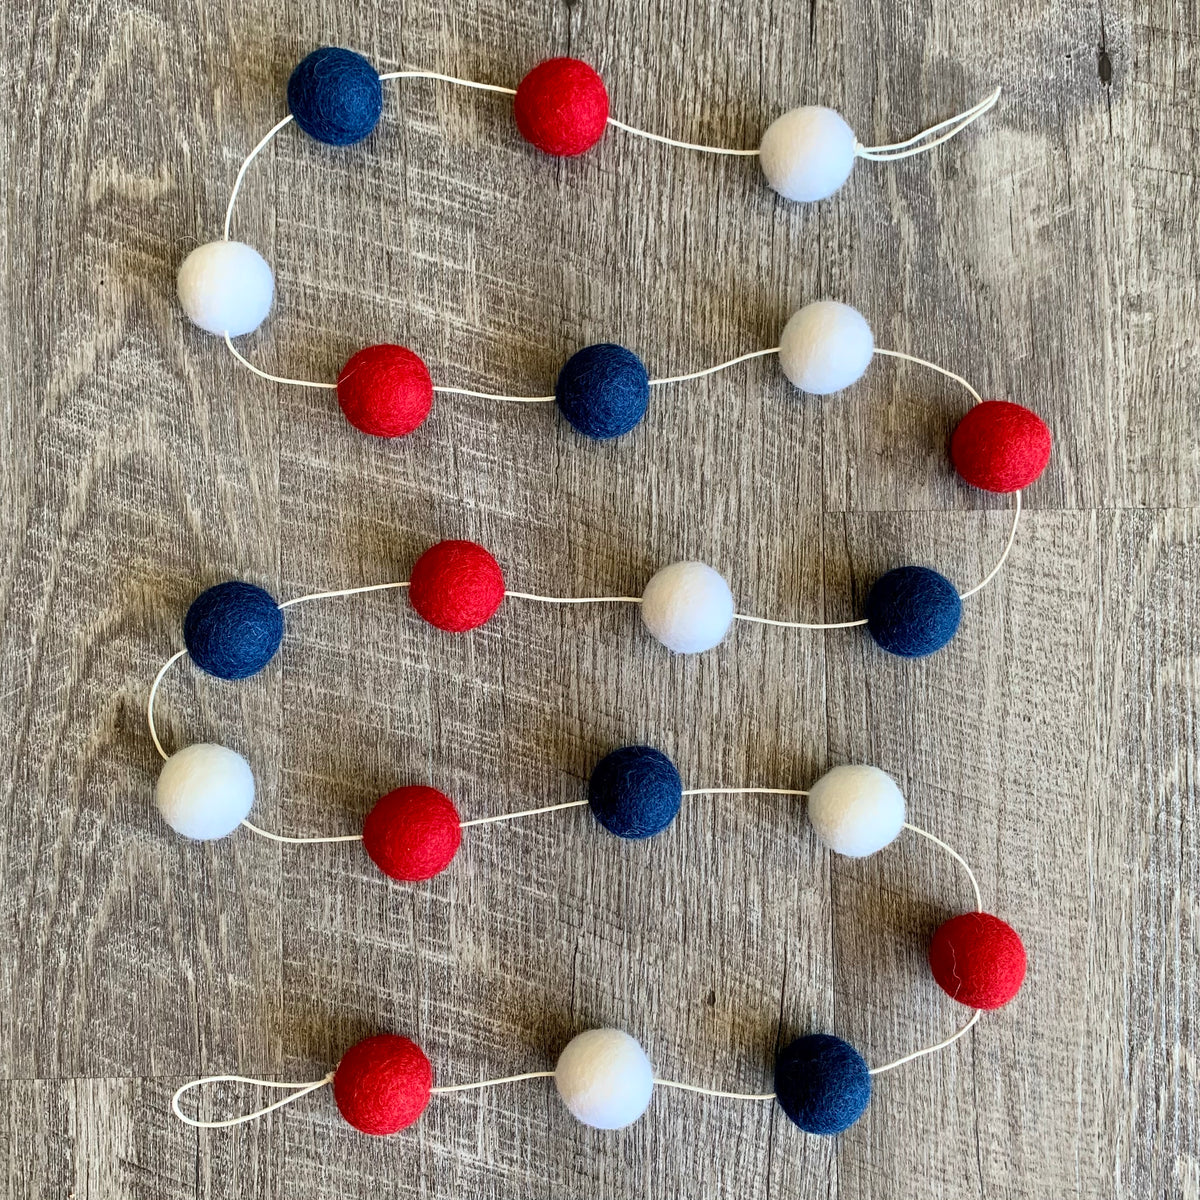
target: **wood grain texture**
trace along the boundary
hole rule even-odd
[[[20,0],[4,6],[0,486],[0,778],[4,801],[0,1003],[0,1180],[8,1197],[558,1197],[1200,1197],[1200,836],[1197,831],[1200,545],[1200,233],[1197,224],[1200,10],[1186,0],[1148,2],[805,0],[579,0],[575,3],[182,4],[177,0]],[[696,798],[669,833],[642,846],[599,837],[585,813],[472,831],[453,870],[422,888],[388,887],[353,846],[287,850],[244,836],[202,847],[169,836],[150,803],[158,763],[141,715],[148,687],[196,590],[232,574],[283,595],[401,577],[431,539],[469,535],[492,547],[520,591],[628,593],[662,562],[696,556],[725,572],[744,611],[836,620],[855,614],[878,571],[914,559],[973,582],[1004,543],[1006,513],[956,482],[943,450],[963,397],[918,370],[882,364],[854,391],[819,403],[796,396],[769,360],[658,395],[647,423],[614,446],[583,445],[546,411],[440,399],[427,426],[400,445],[369,444],[349,431],[328,396],[253,380],[177,311],[173,272],[189,248],[216,235],[241,156],[278,116],[290,66],[315,43],[357,46],[378,61],[512,84],[539,57],[576,52],[598,65],[622,119],[679,136],[749,146],[773,116],[800,101],[836,106],[866,140],[900,137],[1004,85],[1001,107],[937,155],[894,166],[863,164],[833,201],[804,209],[775,199],[752,162],[693,157],[615,135],[577,162],[552,162],[519,141],[503,100],[418,82],[390,86],[381,129],[362,148],[334,153],[288,131],[251,173],[235,228],[277,267],[279,308],[244,350],[269,369],[329,379],[358,345],[391,337],[416,347],[445,383],[542,393],[569,352],[592,339],[625,341],[664,374],[768,344],[800,301],[835,294],[866,311],[881,342],[934,359],[1045,414],[1057,436],[1054,465],[1033,490],[1009,570],[975,599],[952,647],[920,665],[889,660],[855,632],[813,636],[749,627],[700,660],[668,660],[626,609],[559,611],[512,602],[488,627],[460,640],[436,635],[388,594],[295,610],[278,663],[243,685],[173,674],[162,708],[170,740],[222,739],[254,762],[262,824],[292,833],[353,831],[379,791],[403,781],[432,781],[473,816],[577,798],[593,761],[613,744],[647,739],[671,753],[690,783],[803,785],[834,761],[873,761],[901,780],[914,816],[974,862],[988,902],[1026,935],[1032,969],[1022,998],[949,1053],[882,1077],[867,1119],[835,1142],[804,1137],[775,1110],[669,1093],[626,1133],[604,1136],[576,1125],[543,1082],[441,1100],[402,1138],[368,1141],[341,1123],[327,1093],[244,1129],[198,1136],[168,1115],[169,1095],[185,1078],[217,1070],[316,1078],[357,1037],[386,1028],[415,1035],[448,1083],[546,1066],[579,1027],[612,1022],[639,1035],[662,1073],[719,1087],[767,1089],[776,1046],[809,1027],[833,1028],[880,1062],[948,1033],[963,1015],[930,981],[922,956],[933,926],[967,899],[948,863],[910,840],[868,862],[829,861],[794,805],[776,798]]]

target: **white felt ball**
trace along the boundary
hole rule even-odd
[[[700,562],[678,562],[662,568],[653,575],[644,591],[641,607],[642,621],[656,639],[676,653],[696,653],[710,649],[721,642],[730,628],[734,613],[733,596],[724,578],[712,568]]]
[[[274,295],[274,276],[266,260],[251,246],[235,241],[215,241],[198,247],[187,256],[178,271],[177,288],[180,303],[191,320],[202,329],[216,335],[238,336],[257,329],[270,312]]]
[[[875,350],[873,334],[865,318],[851,306],[835,301],[824,300],[810,303],[792,315],[781,334],[779,356],[782,369],[793,384],[802,391],[817,395],[826,395],[847,387],[862,377],[871,361]]]
[[[600,1129],[618,1129],[630,1125],[639,1118],[649,1105],[654,1087],[653,1070],[640,1044],[625,1032],[615,1029],[594,1029],[579,1034],[570,1041],[559,1056],[554,1077],[559,1095],[572,1114],[584,1124]]]
[[[240,754],[219,745],[203,743],[190,745],[174,753],[165,763],[159,777],[156,790],[156,803],[163,818],[176,832],[196,840],[219,839],[231,833],[249,814],[255,794],[254,780],[249,764]]]
[[[774,121],[763,136],[759,152],[761,166],[770,186],[786,199],[801,202],[812,202],[829,197],[841,187],[849,176],[855,161],[856,138],[852,129],[838,113],[826,107],[810,106],[791,110]]]
[[[811,787],[808,799],[808,816],[819,838],[835,852],[850,857],[866,857],[889,845],[901,833],[905,820],[905,799],[896,782],[880,768],[866,765],[843,765],[831,769]]]

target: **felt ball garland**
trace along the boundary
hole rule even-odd
[[[600,827],[622,839],[648,839],[669,830],[687,797],[713,793],[763,793],[807,797],[811,827],[831,852],[864,858],[891,844],[906,829],[942,848],[965,868],[977,907],[940,925],[928,949],[931,974],[946,994],[975,1011],[967,1023],[945,1040],[873,1069],[848,1041],[819,1031],[793,1039],[777,1054],[771,1093],[730,1093],[657,1078],[645,1049],[629,1032],[610,1028],[585,1029],[564,1045],[553,1069],[473,1083],[436,1087],[431,1059],[410,1038],[383,1033],[350,1046],[335,1069],[319,1080],[294,1085],[226,1076],[189,1082],[176,1092],[171,1106],[182,1121],[202,1127],[222,1127],[253,1119],[330,1084],[344,1120],[367,1135],[390,1136],[415,1123],[435,1096],[549,1077],[567,1110],[585,1125],[604,1130],[625,1128],[645,1113],[659,1087],[746,1101],[773,1101],[804,1132],[830,1137],[854,1125],[870,1103],[874,1076],[952,1044],[973,1029],[982,1011],[1001,1007],[1017,995],[1026,971],[1025,949],[1013,927],[983,911],[976,877],[957,851],[906,820],[905,800],[896,782],[876,767],[854,764],[831,768],[810,789],[685,787],[676,765],[654,746],[620,746],[596,763],[583,799],[463,822],[451,797],[423,783],[399,786],[377,800],[358,834],[287,838],[250,824],[255,787],[251,765],[233,750],[205,742],[166,755],[154,722],[154,698],[168,668],[186,653],[201,670],[229,681],[250,677],[267,667],[283,641],[286,607],[320,598],[405,587],[413,610],[436,629],[463,634],[488,622],[508,598],[553,603],[634,603],[654,638],[676,654],[700,653],[721,644],[736,620],[803,629],[864,626],[881,649],[901,658],[921,658],[947,645],[960,625],[962,601],[994,579],[1014,543],[1023,490],[1037,479],[1050,459],[1050,431],[1035,413],[1010,401],[984,400],[961,377],[921,358],[878,347],[866,318],[846,304],[822,299],[791,314],[773,346],[694,372],[653,379],[638,352],[610,342],[584,346],[561,366],[552,396],[508,396],[438,385],[418,353],[398,344],[359,348],[332,382],[287,379],[259,370],[230,340],[259,328],[273,307],[275,284],[271,267],[255,249],[230,238],[235,201],[252,160],[290,123],[327,146],[350,147],[371,136],[383,113],[383,83],[394,79],[430,79],[512,97],[515,126],[523,139],[553,157],[572,158],[594,148],[610,127],[684,150],[758,158],[768,185],[783,199],[809,203],[835,194],[860,160],[891,161],[925,152],[959,133],[995,105],[999,93],[903,142],[865,148],[839,113],[813,106],[794,109],[771,122],[756,150],[702,146],[639,130],[611,117],[608,90],[596,69],[576,58],[553,58],[534,67],[515,89],[416,70],[380,74],[368,59],[350,50],[322,46],[296,65],[287,85],[288,112],[244,160],[229,198],[223,240],[200,246],[180,265],[179,302],[195,325],[222,338],[239,364],[273,382],[334,390],[345,420],[367,436],[394,440],[414,433],[429,416],[435,392],[510,402],[553,402],[564,421],[583,437],[604,442],[628,434],[644,420],[654,388],[699,378],[758,357],[777,354],[783,373],[801,393],[828,396],[857,383],[880,354],[924,366],[961,383],[976,402],[950,438],[950,458],[964,481],[983,490],[1015,496],[1012,532],[996,567],[964,593],[928,566],[900,566],[874,581],[859,620],[820,625],[736,613],[732,590],[716,569],[696,561],[667,564],[650,578],[641,597],[546,597],[507,590],[503,569],[482,545],[460,540],[437,543],[417,560],[407,581],[302,596],[281,604],[260,587],[236,580],[215,585],[197,596],[183,620],[184,648],[167,661],[149,692],[149,732],[164,761],[155,796],[169,827],[196,841],[226,837],[240,827],[282,843],[358,842],[382,873],[407,885],[427,882],[451,867],[466,829],[586,805]],[[219,1079],[282,1088],[292,1094],[256,1112],[224,1121],[201,1121],[184,1113],[180,1101],[193,1088]]]
[[[286,609],[302,603],[403,588],[414,611],[430,625],[449,633],[465,633],[490,621],[507,599],[555,604],[636,604],[647,632],[673,653],[698,653],[713,648],[725,638],[734,621],[809,630],[865,627],[882,649],[905,659],[929,654],[945,645],[958,627],[962,599],[950,582],[929,568],[905,567],[886,572],[869,591],[866,618],[822,624],[766,618],[735,612],[731,589],[720,574],[705,564],[684,561],[663,567],[650,578],[641,597],[552,597],[508,590],[501,566],[484,547],[465,539],[435,543],[416,560],[409,580],[305,595],[280,604],[265,589],[242,581],[227,581],[206,589],[190,604],[183,622],[184,649],[169,657],[151,686],[147,714],[150,733],[166,764],[158,785],[157,802],[166,823],[185,836],[203,841],[226,836],[246,821],[255,794],[251,770],[234,750],[215,745],[190,745],[168,757],[153,719],[155,698],[169,668],[186,655],[205,673],[227,680],[245,679],[266,668],[283,643]],[[363,835],[369,855],[387,873],[405,881],[426,878],[447,866],[458,846],[457,815],[451,801],[427,788],[417,797],[404,789],[383,799]],[[626,748],[610,757],[592,780],[589,802],[600,824],[622,837],[647,837],[666,827],[678,812],[681,784],[673,767],[651,748]],[[835,803],[826,811],[823,791],[814,794],[813,821],[833,848],[849,854],[872,853],[878,846],[846,840],[840,831],[841,814]],[[901,810],[886,783],[876,779],[873,798],[861,800],[877,815],[880,829],[886,832]],[[962,595],[971,595],[993,579],[1012,544],[1016,523],[999,563],[982,582]]]
[[[168,669],[186,654],[204,672],[229,681],[247,678],[266,668],[283,643],[286,609],[303,603],[388,590],[406,589],[411,607],[426,623],[449,633],[464,633],[486,624],[508,599],[556,605],[628,604],[638,606],[645,629],[672,653],[700,653],[720,644],[735,621],[802,630],[832,630],[864,626],[882,649],[906,659],[928,654],[946,644],[958,627],[962,597],[972,595],[994,578],[1012,546],[1016,522],[999,562],[982,582],[960,595],[949,581],[927,567],[895,568],[876,581],[867,599],[867,616],[858,620],[824,623],[783,620],[735,612],[731,589],[720,574],[705,564],[684,561],[663,567],[650,578],[642,596],[556,597],[508,590],[502,567],[484,547],[467,539],[438,542],[416,560],[409,580],[310,594],[280,604],[263,588],[241,581],[226,581],[204,590],[190,605],[183,622],[184,649],[176,652],[162,667],[151,689],[148,710],[150,730],[163,756],[153,717],[154,698]],[[613,821],[620,823],[619,803],[614,802]],[[170,808],[173,813],[183,801],[175,795]]]
[[[368,1135],[389,1135],[412,1125],[435,1096],[550,1077],[565,1107],[581,1123],[600,1130],[622,1129],[643,1116],[659,1086],[740,1101],[774,1101],[796,1126],[808,1134],[832,1137],[861,1119],[872,1096],[874,1077],[952,1044],[973,1029],[982,1011],[1001,1007],[1016,997],[1025,976],[1026,956],[1020,937],[1006,922],[983,911],[977,879],[965,860],[942,840],[905,820],[905,800],[896,782],[877,768],[858,764],[833,767],[807,791],[782,788],[683,788],[678,770],[666,755],[651,746],[629,746],[606,755],[592,771],[587,799],[462,823],[451,800],[430,787],[405,787],[383,796],[367,819],[362,841],[383,872],[412,883],[428,879],[451,862],[463,829],[587,805],[601,825],[623,839],[642,839],[663,832],[673,821],[685,796],[760,793],[807,798],[813,831],[835,853],[861,858],[883,849],[906,829],[942,849],[965,869],[977,908],[946,921],[933,934],[928,958],[934,979],[952,998],[975,1010],[969,1021],[950,1037],[873,1069],[851,1043],[829,1033],[811,1032],[788,1042],[775,1058],[773,1091],[760,1093],[721,1091],[657,1077],[644,1047],[628,1031],[597,1027],[580,1032],[563,1047],[554,1067],[475,1083],[435,1086],[430,1058],[411,1039],[391,1034],[372,1036],[349,1048],[333,1072],[314,1082],[268,1085],[294,1089],[291,1096],[264,1109],[222,1121],[202,1121],[183,1112],[179,1101],[192,1089],[218,1081],[264,1082],[223,1075],[184,1083],[171,1102],[177,1117],[190,1124],[210,1128],[242,1123],[331,1083],[338,1109],[349,1124]]]
[[[339,1112],[362,1132],[386,1136],[414,1122],[435,1094],[550,1075],[566,1107],[581,1121],[600,1129],[622,1128],[645,1112],[657,1085],[745,1100],[776,1100],[790,1119],[808,1133],[835,1135],[859,1120],[870,1098],[873,1076],[950,1044],[972,1028],[982,1011],[1002,1006],[1015,997],[1025,976],[1026,958],[1019,936],[1007,923],[983,911],[977,880],[965,860],[941,840],[906,820],[906,801],[896,782],[879,768],[859,763],[832,767],[807,790],[771,787],[684,787],[679,771],[663,751],[644,745],[623,746],[602,757],[591,773],[584,799],[464,821],[451,797],[429,785],[409,784],[392,789],[375,803],[359,834],[293,838],[266,831],[248,820],[255,793],[253,773],[245,758],[220,745],[193,743],[168,756],[153,720],[155,695],[169,666],[191,650],[192,639],[160,670],[148,698],[148,726],[164,762],[155,799],[164,821],[183,836],[203,841],[222,838],[240,827],[283,844],[358,842],[383,874],[407,884],[422,883],[447,870],[456,856],[465,829],[587,806],[599,826],[623,840],[641,840],[661,834],[676,820],[685,798],[708,794],[765,794],[806,797],[812,830],[833,853],[861,858],[879,852],[908,830],[947,851],[969,877],[978,907],[939,926],[929,949],[933,977],[950,996],[976,1011],[968,1023],[944,1041],[872,1070],[849,1043],[824,1033],[807,1034],[786,1046],[776,1062],[774,1092],[757,1094],[719,1092],[656,1078],[643,1048],[624,1030],[586,1030],[566,1046],[554,1070],[443,1088],[433,1087],[432,1069],[423,1051],[408,1039],[384,1034],[351,1047],[334,1072],[315,1082],[295,1085],[292,1095],[264,1112],[332,1082]],[[503,575],[493,557],[473,542],[440,542],[418,560],[411,582],[348,590],[349,594],[407,586],[415,608],[443,629],[468,629],[489,617],[506,595]],[[217,674],[268,658],[280,642],[284,607],[348,592],[320,593],[278,605],[266,619],[268,594],[252,585],[224,585],[208,589],[191,605],[186,624],[204,629],[197,665]],[[182,1086],[172,1104],[182,1120],[207,1126],[234,1124],[254,1116],[202,1123],[182,1113],[178,1100],[201,1080]],[[242,653],[236,634],[247,632],[253,650]]]
[[[698,145],[639,130],[610,116],[607,89],[597,71],[579,58],[550,58],[529,71],[516,89],[424,71],[397,71],[380,75],[364,56],[342,47],[320,47],[296,65],[287,87],[288,112],[253,149],[239,169],[226,212],[224,239],[194,250],[178,272],[179,301],[191,319],[207,332],[223,335],[237,361],[268,380],[302,386],[336,388],[342,409],[353,426],[372,436],[391,438],[411,434],[429,414],[431,396],[424,366],[411,349],[396,368],[397,346],[366,346],[347,362],[335,384],[284,378],[259,370],[235,350],[230,339],[256,329],[270,311],[275,289],[270,268],[253,248],[230,240],[234,207],[248,167],[277,134],[292,122],[318,142],[338,147],[351,146],[371,134],[381,115],[383,81],[424,79],[512,97],[515,122],[523,138],[551,155],[571,158],[598,143],[608,126],[685,150],[759,158],[767,180],[780,195],[795,200],[817,200],[837,191],[858,158],[881,161],[909,157],[939,145],[979,118],[997,102],[999,89],[975,106],[903,142],[865,148],[840,116],[828,109],[810,106],[793,110],[770,125],[759,148],[742,150]],[[584,347],[563,366],[553,396],[518,397],[440,386],[431,390],[509,401],[556,401],[563,418],[584,436],[605,441],[631,431],[646,413],[650,386],[706,375],[710,370],[650,381],[641,358],[628,348],[607,343]],[[820,395],[842,389],[861,375],[873,352],[870,331],[862,317],[845,306],[810,309],[796,313],[784,329],[779,350],[786,375],[801,389]]]

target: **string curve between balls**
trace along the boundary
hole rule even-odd
[[[333,1083],[337,1074],[336,1069],[315,1081],[284,1082],[234,1075],[213,1075],[192,1080],[179,1087],[172,1098],[171,1107],[177,1118],[189,1126],[202,1130],[230,1128],[265,1116]],[[286,1091],[290,1094],[277,1101],[238,1116],[215,1120],[203,1120],[185,1113],[180,1102],[185,1095],[196,1088],[219,1083],[233,1083]],[[750,1103],[759,1103],[780,1100],[778,1091],[746,1091],[708,1087],[653,1074],[649,1085],[721,1100]],[[562,1066],[556,1069],[540,1069],[469,1082],[434,1086],[430,1081],[425,1090],[427,1096],[449,1096],[547,1078],[558,1080]],[[923,1057],[945,1050],[970,1033],[982,1016],[983,1009],[975,1008],[967,1021],[953,1033],[928,1046],[923,1047],[865,1071],[869,1077],[877,1077]],[[981,910],[978,885],[974,873],[961,855],[941,839],[913,824],[905,822],[904,827],[945,851],[966,870]],[[809,793],[788,789],[750,788],[695,788],[687,790],[689,795],[741,792],[766,792],[790,795],[805,795]],[[538,811],[553,811],[564,806],[552,806]]]

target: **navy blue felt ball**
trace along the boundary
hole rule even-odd
[[[889,571],[874,583],[867,600],[866,615],[869,633],[883,649],[895,655],[911,658],[926,656],[942,648],[952,639],[960,623],[962,605],[960,596],[953,584],[938,572],[925,567],[907,566]]]
[[[560,372],[555,389],[558,408],[568,422],[581,434],[599,440],[613,439],[632,430],[644,417],[649,401],[649,383],[647,371],[640,358],[626,348],[613,344],[596,344],[580,350],[569,359]]]
[[[867,1064],[854,1047],[840,1038],[824,1034],[813,1034],[798,1038],[784,1048],[777,1058],[774,1085],[777,1100],[789,1118],[805,1132],[828,1136],[840,1133],[855,1123],[865,1110],[871,1094],[871,1078]]]
[[[297,65],[289,80],[287,91],[288,104],[297,124],[314,139],[330,145],[347,146],[359,142],[370,134],[378,122],[382,109],[382,89],[379,75],[367,59],[352,51],[335,47],[323,47],[312,52]]]
[[[204,671],[224,679],[241,679],[254,675],[268,664],[280,646],[284,628],[283,613],[272,596],[261,588],[244,582],[230,581],[207,589],[193,601],[185,617],[183,630],[186,647],[193,661]]]
[[[682,798],[682,782],[676,767],[666,755],[649,746],[630,746],[613,751],[599,762],[592,773],[589,785],[589,805],[594,816],[610,832],[622,838],[639,839],[650,837],[666,828],[678,813]]]

